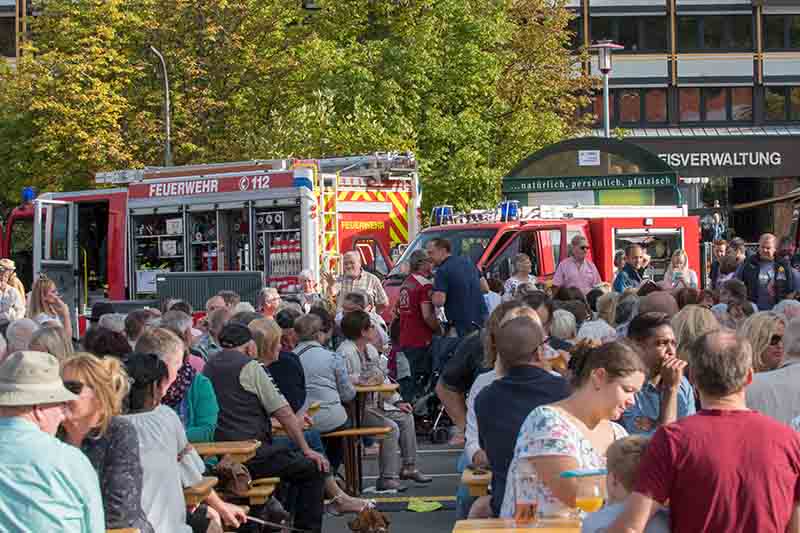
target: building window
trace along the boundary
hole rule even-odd
[[[748,87],[731,88],[731,121],[753,121],[753,89]]]
[[[766,15],[763,17],[765,37],[765,49],[772,50],[800,49],[800,15]]]
[[[0,54],[5,57],[16,57],[15,27],[15,22],[14,18],[0,18]]]
[[[770,122],[800,121],[800,87],[789,87],[769,86],[765,88],[765,119]]]
[[[667,108],[667,89],[648,89],[645,93],[645,118],[647,123],[655,124],[666,123],[668,119]]]
[[[689,16],[683,15],[678,17],[678,45],[679,51],[684,52],[699,50],[753,50],[753,36],[752,17],[748,15],[696,15]]]
[[[591,41],[598,41],[604,39],[609,39],[624,46],[627,52],[647,51],[652,52],[663,52],[667,50],[667,27],[668,19],[664,16],[650,16],[604,17],[591,17],[590,22]]]
[[[619,122],[623,124],[638,124],[641,120],[641,112],[640,91],[637,89],[627,89],[616,91],[619,101]]]
[[[681,123],[744,121],[752,121],[752,97],[753,91],[751,87],[742,87],[738,88],[680,88],[679,93],[679,102],[680,114],[679,119]]]

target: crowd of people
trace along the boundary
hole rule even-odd
[[[469,259],[453,254],[448,240],[434,239],[412,254],[389,325],[380,316],[390,301],[377,277],[364,270],[358,253],[344,254],[342,277],[324,274],[320,290],[310,271],[301,274],[303,293],[292,298],[265,287],[254,307],[229,290],[211,297],[199,314],[186,300],[167,300],[160,310],[145,308],[121,314],[110,303],[96,302],[86,334],[74,340],[69,312],[52,280],[42,275],[26,295],[9,260],[0,260],[0,498],[0,530],[98,531],[129,527],[148,532],[202,532],[251,527],[243,510],[213,490],[201,505],[187,508],[182,492],[219,467],[198,455],[191,443],[254,440],[262,443],[245,466],[253,478],[280,477],[280,491],[251,515],[320,533],[324,515],[359,512],[368,502],[344,492],[337,481],[345,455],[342,440],[324,435],[355,426],[389,428],[388,434],[366,447],[377,455],[377,492],[398,492],[432,480],[418,469],[414,404],[432,386],[455,427],[451,444],[464,445],[458,468],[481,467],[493,472],[490,497],[474,498],[461,486],[456,497],[459,518],[514,517],[522,502],[545,516],[568,516],[574,512],[583,481],[571,471],[607,471],[604,509],[584,517],[584,531],[632,532],[637,531],[800,531],[800,389],[793,373],[800,369],[800,274],[792,243],[765,234],[752,256],[737,242],[716,241],[711,289],[701,291],[685,251],[674,250],[663,281],[653,282],[642,246],[627,246],[613,283],[604,283],[589,257],[586,238],[576,236],[548,291],[531,275],[532,259],[523,254],[515,258],[513,275],[504,283],[485,279]],[[398,382],[399,392],[369,396],[361,421],[354,421],[347,406],[356,396],[355,386]]]
[[[579,236],[572,243],[571,257],[558,266],[550,293],[518,277],[513,292],[492,310],[481,331],[466,337],[440,375],[440,396],[457,424],[465,424],[466,445],[460,465],[487,469],[492,472],[491,496],[474,499],[463,486],[458,493],[459,518],[518,517],[525,506],[544,516],[573,516],[587,481],[579,473],[605,475],[605,508],[583,517],[584,532],[800,531],[800,386],[794,376],[800,356],[800,302],[796,301],[799,274],[792,242],[764,234],[752,256],[740,242],[715,242],[714,288],[702,291],[683,251],[675,250],[663,281],[655,282],[644,267],[646,250],[637,244],[628,245],[612,285],[600,282],[586,254],[586,242]],[[517,270],[525,275],[525,261],[517,260]],[[503,417],[497,417],[497,405],[503,405]]]

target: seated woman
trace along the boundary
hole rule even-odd
[[[206,500],[206,505],[201,505],[188,515],[182,489],[197,484],[202,480],[204,465],[198,454],[189,444],[181,422],[173,410],[161,403],[161,399],[172,384],[173,379],[166,365],[157,355],[136,353],[131,355],[126,364],[128,374],[133,381],[129,398],[130,414],[123,417],[135,428],[139,441],[139,448],[143,473],[142,507],[149,521],[157,532],[194,533],[205,533],[213,523],[217,526],[224,524],[236,528],[247,518],[240,507],[223,502],[213,489]]]
[[[119,361],[113,358],[100,359],[88,353],[79,353],[62,362],[62,379],[69,390],[78,395],[78,399],[70,402],[58,436],[64,441],[80,448],[89,459],[98,474],[104,505],[106,528],[138,528],[141,533],[153,533],[154,529],[148,521],[142,508],[142,466],[140,461],[138,437],[132,425],[121,416],[122,401],[128,391],[127,376]]]
[[[27,316],[40,324],[50,321],[57,322],[64,328],[66,336],[71,339],[73,335],[69,309],[66,303],[60,298],[57,287],[53,281],[42,273],[32,286],[29,306]]]
[[[275,321],[264,319],[253,320],[249,325],[258,349],[258,357],[268,374],[278,357],[299,358],[295,376],[290,379],[286,372],[279,373],[280,379],[273,378],[295,413],[300,417],[300,425],[304,425],[307,418],[303,413],[304,404],[319,401],[313,393],[316,380],[314,373],[308,377],[312,380],[308,382],[308,397],[306,393],[306,377],[305,370],[301,362],[317,355],[316,350],[324,350],[328,359],[332,359],[332,354],[320,346],[320,337],[309,340],[309,331],[314,328],[318,334],[321,321],[316,315],[306,315],[298,319],[294,325],[301,342],[295,348],[296,353],[281,352],[281,338],[282,330]],[[348,496],[336,482],[333,474],[342,460],[329,457],[332,468],[325,476],[325,493],[327,498],[331,499],[336,513],[359,512],[367,505],[366,501]],[[320,438],[320,433],[332,431],[327,425],[320,426],[315,422],[313,427],[304,431],[304,435],[311,448],[323,454],[326,450]],[[283,443],[291,447],[296,447],[288,436],[278,436],[273,438],[273,444]],[[324,409],[321,405],[320,412]]]
[[[112,356],[120,359],[123,363],[132,351],[130,344],[125,335],[113,331],[106,328],[96,327],[86,332],[81,342],[83,349],[99,357]]]
[[[669,264],[666,269],[663,280],[661,283],[662,288],[669,290],[684,288],[696,289],[699,287],[698,276],[696,272],[689,268],[688,257],[685,251],[681,249],[677,249],[673,253]]]
[[[213,386],[208,378],[195,370],[188,360],[188,352],[183,341],[171,331],[164,328],[154,328],[141,335],[136,344],[136,351],[140,353],[154,353],[166,364],[173,382],[162,399],[162,403],[172,408],[178,415],[185,428],[189,442],[213,442],[218,419],[219,408]]]
[[[403,488],[399,480],[410,480],[420,483],[428,483],[432,481],[416,469],[416,434],[411,405],[402,401],[401,396],[395,392],[388,400],[382,397],[378,399],[373,397],[368,401],[363,417],[363,427],[389,427],[392,431],[380,441],[379,464],[380,476],[376,483],[376,491],[400,490]],[[368,313],[358,310],[343,314],[341,325],[342,333],[346,339],[336,352],[344,359],[350,380],[354,384],[367,384],[384,383],[386,373],[380,367],[379,355],[372,345],[377,342],[375,328]],[[402,460],[402,469],[398,460],[398,446]]]
[[[539,510],[548,516],[565,514],[575,506],[578,484],[575,478],[560,478],[563,471],[605,468],[605,452],[612,442],[627,435],[626,431],[612,420],[619,419],[624,411],[634,404],[635,395],[643,386],[646,370],[637,351],[627,344],[611,342],[592,349],[586,342],[577,346],[570,361],[573,390],[572,394],[562,401],[534,409],[523,423],[518,436],[512,461],[508,473],[501,511],[502,518],[513,518],[518,498],[537,502]],[[519,486],[515,481],[523,471],[535,471],[535,480]]]

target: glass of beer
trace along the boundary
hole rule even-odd
[[[585,513],[596,512],[602,507],[606,496],[606,480],[605,476],[588,476],[579,478],[576,500],[576,507]]]
[[[516,524],[521,525],[530,524],[536,522],[538,515],[538,504],[537,489],[538,481],[535,469],[531,462],[527,459],[520,459],[514,478],[515,488],[515,508],[514,519]]]

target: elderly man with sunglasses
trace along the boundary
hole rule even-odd
[[[104,510],[96,472],[80,449],[63,443],[54,436],[65,415],[66,403],[78,397],[66,388],[61,379],[59,361],[50,354],[32,351],[21,351],[11,354],[0,366],[0,495],[0,532],[27,531],[34,532],[57,531],[67,533],[103,533],[105,529]]]
[[[587,257],[589,246],[585,237],[581,235],[576,235],[571,242],[571,255],[559,264],[554,275],[553,282],[553,295],[557,292],[560,287],[574,287],[580,289],[584,295],[594,287],[603,282],[596,267]]]

